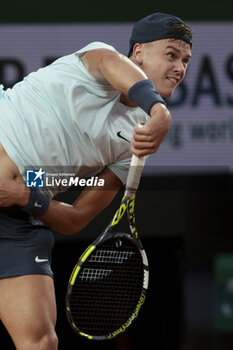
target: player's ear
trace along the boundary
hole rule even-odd
[[[132,57],[134,62],[140,66],[142,65],[143,61],[144,52],[143,51],[143,44],[137,43],[135,44],[134,44],[133,48]]]

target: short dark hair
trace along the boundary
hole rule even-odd
[[[170,29],[169,33],[171,36],[171,38],[178,39],[182,40],[190,45],[192,49],[192,30],[190,26],[188,24],[184,23],[173,23],[171,26],[171,31]]]

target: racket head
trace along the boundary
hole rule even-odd
[[[137,316],[141,307],[144,303],[148,286],[149,277],[148,262],[146,254],[139,240],[126,233],[116,233],[106,235],[103,239],[88,247],[81,257],[76,265],[70,278],[67,290],[66,305],[67,316],[70,324],[75,331],[80,335],[93,340],[104,340],[113,338],[118,334],[126,330]]]

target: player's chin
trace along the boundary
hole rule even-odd
[[[160,94],[162,97],[167,98],[171,97],[173,94],[176,88],[175,86],[174,88],[172,88],[164,89]]]

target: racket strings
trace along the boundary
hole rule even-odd
[[[70,303],[73,321],[78,329],[86,334],[97,336],[108,334],[120,328],[130,317],[134,312],[140,298],[142,290],[144,275],[144,271],[141,254],[136,245],[130,240],[125,238],[111,239],[98,246],[83,265],[74,284],[70,298]]]
[[[102,249],[104,250],[99,250],[95,251],[95,253],[91,255],[89,262],[95,262],[102,263],[100,262],[107,263],[113,263],[120,264],[131,257],[134,253],[131,251],[122,251],[110,250],[106,250]]]
[[[112,271],[111,269],[98,269],[88,268],[84,268],[82,272],[82,274],[80,274],[79,279],[81,279],[83,281],[90,281],[90,282],[94,281],[99,280],[108,276]]]

